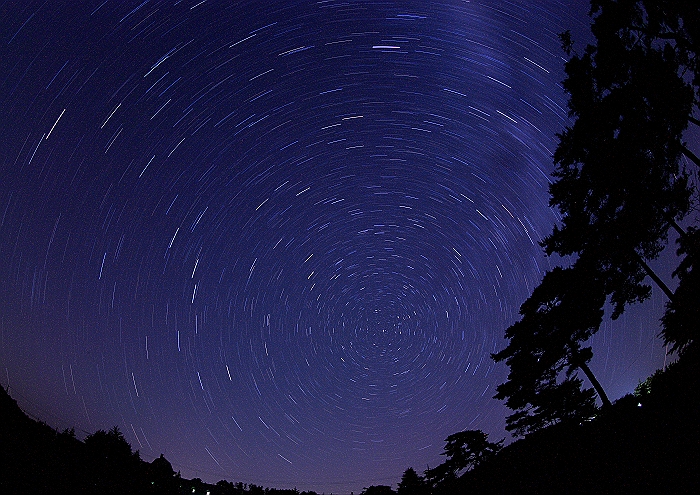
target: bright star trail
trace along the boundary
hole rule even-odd
[[[567,122],[559,32],[569,28],[580,41],[588,27],[585,1],[264,1],[101,1],[97,2],[5,2],[0,10],[0,380],[24,409],[53,426],[88,432],[117,426],[148,462],[163,453],[184,476],[344,494],[372,484],[397,484],[404,469],[438,465],[446,436],[462,429],[481,429],[501,439],[506,409],[492,398],[507,369],[489,358],[505,345],[503,333],[551,263],[537,244],[557,220],[546,192],[558,133]],[[603,327],[595,337],[593,367],[612,398],[623,395],[664,362],[663,348],[655,337],[664,302],[656,295],[652,302]]]

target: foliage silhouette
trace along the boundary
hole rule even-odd
[[[685,236],[678,238],[679,248],[678,253],[686,255],[673,275],[679,278],[679,284],[674,294],[674,299],[668,302],[666,312],[662,319],[663,327],[661,335],[666,344],[670,344],[673,352],[683,353],[696,342],[700,320],[700,304],[698,300],[700,292],[700,229],[690,228]]]
[[[384,485],[371,485],[371,486],[364,488],[360,495],[396,495],[396,493],[390,486]]]
[[[138,451],[133,453],[130,445],[116,426],[109,431],[99,430],[85,438],[84,442],[87,455],[87,466],[86,477],[90,486],[96,491],[102,493],[133,493],[139,484],[143,485],[143,467]]]
[[[410,467],[404,471],[401,480],[398,485],[397,492],[398,495],[428,495],[428,486],[424,478],[418,474],[412,467]]]
[[[173,468],[170,462],[161,454],[158,458],[154,459],[146,468],[146,478],[150,485],[150,492],[154,494],[169,494],[173,493],[177,490],[179,481]]]
[[[587,365],[593,355],[590,348],[581,346],[599,326],[603,316],[601,307],[604,297],[600,291],[594,274],[585,270],[583,263],[566,269],[558,267],[546,274],[541,283],[520,308],[522,319],[508,328],[505,336],[511,340],[506,348],[492,356],[496,362],[505,361],[510,369],[507,381],[497,387],[496,399],[505,400],[505,404],[515,412],[507,418],[507,429],[517,435],[522,435],[564,420],[583,420],[595,414],[594,395],[591,390],[581,390],[582,381],[576,375],[580,368],[594,385],[604,404],[609,405],[607,396]]]
[[[613,318],[619,317],[627,304],[642,301],[649,296],[650,287],[642,282],[650,271],[646,261],[655,259],[666,245],[669,228],[685,217],[689,210],[692,188],[680,160],[684,147],[682,138],[695,104],[693,86],[684,79],[685,57],[669,43],[660,43],[656,22],[645,14],[648,1],[592,1],[593,26],[596,44],[587,46],[583,55],[575,55],[567,62],[564,88],[569,95],[569,112],[574,121],[560,136],[560,141],[554,156],[556,181],[550,187],[550,204],[562,212],[562,223],[542,242],[547,254],[576,255],[596,267],[605,292],[613,304]]]
[[[487,434],[479,430],[467,430],[447,436],[443,455],[447,456],[447,460],[434,468],[426,470],[425,477],[427,484],[432,487],[442,485],[443,490],[446,486],[454,484],[460,474],[477,466],[501,450],[504,440],[489,443]]]
[[[314,492],[300,492],[295,489],[279,489],[221,481],[215,484],[206,483],[198,478],[190,480],[184,479],[174,471],[169,461],[162,455],[149,463],[141,459],[138,452],[134,452],[117,427],[108,431],[98,430],[83,441],[77,440],[73,428],[60,433],[43,423],[28,418],[4,389],[0,386],[0,473],[0,493],[29,493],[34,495],[64,493],[91,495],[116,493],[123,494],[156,495],[271,495],[319,495]]]
[[[554,154],[555,180],[550,186],[550,205],[561,211],[561,221],[541,243],[547,255],[571,256],[571,266],[550,271],[521,308],[521,320],[507,329],[508,347],[492,356],[497,361],[505,361],[510,368],[509,379],[498,387],[496,396],[515,412],[509,416],[507,428],[519,436],[561,421],[585,419],[593,413],[592,391],[584,389],[576,370],[583,371],[605,407],[611,404],[587,365],[592,355],[589,347],[581,347],[600,327],[607,301],[612,305],[611,317],[616,320],[629,304],[645,301],[652,291],[645,280],[648,275],[670,298],[661,335],[674,351],[683,351],[695,338],[697,315],[698,276],[695,269],[699,238],[692,227],[687,233],[679,225],[691,210],[697,186],[682,156],[700,166],[700,162],[682,140],[689,123],[700,124],[693,116],[699,101],[698,53],[700,9],[698,2],[634,0],[595,0],[591,2],[592,30],[596,43],[587,46],[582,54],[576,54],[570,33],[561,34],[562,47],[571,57],[565,66],[569,114],[573,121],[559,136],[559,144]],[[649,265],[667,247],[670,228],[680,237],[680,253],[687,255],[675,273],[681,282],[675,295]]]

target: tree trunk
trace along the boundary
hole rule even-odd
[[[611,403],[604,390],[599,382],[586,363],[582,361],[576,363],[586,376],[593,386],[601,400],[604,408],[611,406]]]
[[[699,167],[700,167],[700,158],[699,158],[686,147],[682,145],[681,148],[682,153],[694,163]]]
[[[638,253],[634,253],[636,259],[646,272],[649,277],[656,283],[671,301],[675,300],[674,299],[674,293],[670,289],[647,264]]]
[[[679,235],[680,237],[684,238],[687,234],[685,230],[681,227],[678,224],[674,219],[669,219],[671,220],[668,220],[670,226],[674,228]]]

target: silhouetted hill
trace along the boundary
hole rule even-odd
[[[18,406],[15,400],[8,395],[4,388],[0,388],[0,463],[3,467],[3,474],[0,478],[0,493],[61,493],[73,486],[73,478],[80,476],[72,462],[81,443],[73,436],[72,432],[58,433],[46,424],[30,419]]]
[[[116,427],[108,431],[99,430],[81,441],[76,438],[73,431],[58,432],[44,423],[29,418],[4,388],[0,388],[0,494],[58,494],[175,495],[318,495],[314,492],[300,492],[295,489],[278,489],[222,480],[215,484],[208,484],[197,478],[190,480],[182,478],[163,455],[149,463],[141,459],[138,452],[133,452],[130,446]]]
[[[532,434],[510,445],[460,478],[452,486],[438,486],[434,494],[609,494],[642,493],[669,494],[700,493],[700,361],[697,350],[692,350],[663,373],[658,372],[639,387],[638,394],[623,397],[593,420],[582,424],[560,424]],[[141,460],[116,428],[108,432],[98,431],[82,442],[70,431],[59,433],[44,423],[28,418],[5,390],[0,387],[0,493],[159,494],[210,493],[214,495],[300,495],[297,490],[280,490],[223,481],[214,485],[180,478],[163,456],[150,463]]]
[[[665,494],[700,493],[700,401],[699,392],[700,370],[698,353],[695,349],[662,373],[658,372],[640,387],[642,393],[623,397],[592,421],[574,425],[560,424],[532,434],[504,448],[500,453],[460,478],[455,486],[445,489],[439,493],[490,494],[609,494],[643,493]]]

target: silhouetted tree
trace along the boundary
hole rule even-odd
[[[159,458],[154,459],[146,468],[146,477],[149,484],[150,482],[150,492],[168,494],[173,493],[177,487],[177,480],[175,476],[175,472],[170,462],[161,454]]]
[[[583,55],[574,55],[566,65],[564,87],[569,94],[569,112],[575,123],[563,132],[555,156],[555,181],[550,187],[551,203],[563,213],[562,223],[543,242],[546,252],[585,258],[596,265],[604,292],[614,305],[613,318],[619,317],[627,303],[643,301],[649,296],[650,287],[642,282],[648,274],[672,300],[673,294],[650,268],[647,262],[656,258],[667,243],[668,230],[672,227],[685,236],[678,223],[689,212],[692,188],[680,159],[682,155],[696,158],[681,139],[685,130],[698,103],[697,27],[691,26],[699,17],[698,2],[633,0],[594,0],[592,4],[594,44],[587,46]]]
[[[396,493],[390,486],[384,485],[372,485],[372,486],[364,488],[360,495],[396,495]]]
[[[499,386],[497,396],[516,412],[509,417],[508,429],[522,434],[565,419],[586,417],[592,406],[592,391],[582,390],[577,370],[584,372],[605,405],[610,403],[586,363],[591,359],[590,348],[580,347],[598,330],[608,301],[612,304],[612,319],[619,317],[628,304],[645,301],[652,291],[645,281],[648,275],[671,300],[664,325],[679,324],[677,329],[664,328],[664,338],[678,350],[683,349],[691,328],[681,322],[690,320],[698,304],[691,236],[678,225],[691,209],[694,187],[682,156],[700,167],[700,161],[682,140],[689,122],[700,124],[693,116],[700,97],[698,63],[700,3],[680,0],[592,0],[591,7],[593,42],[581,54],[575,53],[569,32],[561,36],[563,47],[571,59],[565,64],[566,78],[563,85],[569,96],[568,109],[573,123],[562,132],[554,156],[554,181],[550,187],[550,205],[560,210],[563,219],[541,243],[548,255],[572,256],[573,265],[565,271],[549,273],[521,309],[522,320],[508,328],[509,347],[493,356],[497,361],[504,360],[512,368],[507,382]],[[683,288],[677,297],[648,265],[665,249],[671,227],[681,238],[681,250],[689,255],[677,272]]]
[[[604,405],[610,404],[606,394],[588,366],[592,353],[590,348],[581,346],[598,328],[602,320],[604,296],[595,277],[595,272],[589,270],[581,263],[565,269],[558,267],[547,273],[540,284],[519,309],[523,319],[506,329],[506,337],[511,340],[506,348],[491,356],[496,362],[505,361],[510,369],[507,381],[497,387],[496,399],[505,400],[505,404],[515,412],[507,418],[507,429],[517,435],[522,435],[564,420],[583,420],[595,414],[594,395],[591,389],[581,390],[582,381],[576,376],[579,369],[583,371],[596,390]]]
[[[193,493],[197,495],[204,494],[206,493],[208,485],[204,483],[202,479],[198,478],[194,478],[190,480],[186,480],[185,486],[185,493]]]
[[[567,76],[563,86],[569,94],[569,113],[576,121],[560,135],[560,142],[555,153],[555,181],[550,187],[550,204],[562,212],[562,221],[543,242],[546,254],[575,255],[596,268],[603,290],[613,304],[613,318],[619,317],[627,304],[642,301],[650,295],[650,287],[642,281],[652,273],[646,261],[656,259],[666,244],[668,230],[689,212],[691,191],[687,175],[681,167],[682,136],[693,108],[693,89],[682,77],[674,50],[658,50],[633,41],[619,27],[621,13],[616,3],[603,2],[611,11],[601,9],[592,26],[598,45],[589,45],[583,55],[572,57],[566,65]]]
[[[139,491],[142,486],[142,463],[138,451],[133,453],[130,445],[116,426],[107,432],[99,430],[87,437],[84,441],[89,463],[87,472],[92,489],[99,493],[133,493]]]
[[[562,133],[555,157],[557,181],[551,186],[551,203],[563,213],[563,221],[543,243],[547,253],[585,257],[596,263],[605,293],[614,305],[613,318],[619,316],[627,303],[641,301],[649,296],[650,287],[641,283],[648,274],[672,301],[675,296],[646,263],[656,258],[666,245],[669,228],[674,228],[681,237],[687,236],[678,224],[689,211],[693,189],[680,159],[683,155],[700,167],[700,161],[681,139],[689,123],[700,124],[692,115],[698,107],[700,76],[698,61],[700,8],[697,2],[674,0],[596,0],[592,2],[594,44],[587,46],[583,55],[574,55],[566,65],[567,78],[563,84],[569,95],[569,111],[575,122]],[[565,35],[565,45],[571,51],[571,44]]]
[[[488,458],[501,450],[504,440],[489,443],[487,434],[479,430],[466,430],[451,435],[446,438],[446,445],[441,455],[447,456],[447,460],[434,468],[426,470],[425,475],[427,483],[432,486],[449,484],[455,480],[460,474],[477,466]]]
[[[242,489],[238,491],[233,483],[226,480],[219,480],[215,485],[212,495],[242,495],[244,491]]]
[[[427,486],[424,478],[418,474],[411,466],[403,472],[402,478],[398,485],[397,492],[398,495],[423,495],[427,494]]]
[[[248,485],[248,491],[250,495],[264,495],[265,491],[263,486],[259,486],[252,483]]]

